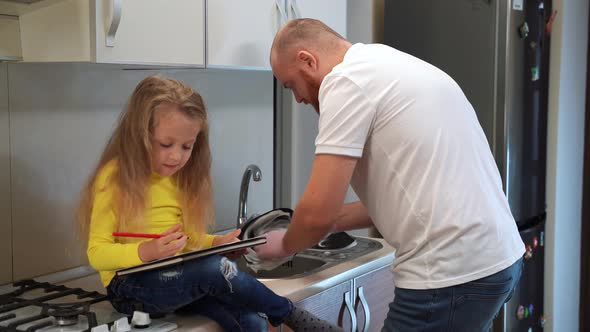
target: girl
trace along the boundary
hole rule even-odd
[[[79,209],[78,220],[88,238],[87,254],[91,265],[98,271],[115,308],[122,313],[131,314],[133,310],[140,310],[157,316],[181,309],[207,316],[216,321],[227,331],[267,331],[265,316],[275,326],[283,323],[296,330],[317,331],[342,330],[296,307],[287,299],[277,295],[254,278],[238,270],[233,262],[222,256],[214,256],[173,266],[175,267],[116,277],[114,271],[189,250],[198,249],[235,241],[239,230],[224,236],[207,235],[206,231],[213,220],[213,198],[210,172],[211,156],[208,141],[208,122],[204,103],[200,95],[187,86],[177,81],[153,75],[145,79],[136,87],[120,120],[84,190]],[[112,237],[113,231],[125,231],[162,234],[159,239],[145,240]]]

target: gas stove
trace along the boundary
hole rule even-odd
[[[39,282],[32,280],[24,280],[12,284],[12,290],[4,294],[0,294],[0,332],[19,332],[23,331],[32,332],[127,332],[135,331],[152,332],[167,332],[176,329],[177,325],[172,323],[150,319],[149,315],[141,312],[135,312],[132,319],[113,310],[109,303],[106,295],[96,292],[89,292],[79,288],[69,288],[62,285],[56,285],[45,282]]]

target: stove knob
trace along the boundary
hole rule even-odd
[[[107,324],[103,324],[92,328],[91,331],[92,332],[109,332],[109,329]]]
[[[138,311],[134,311],[132,320],[132,324],[134,327],[143,328],[147,327],[151,324],[151,320],[149,314],[144,312]]]
[[[129,332],[131,331],[131,327],[126,316],[115,321],[111,329],[111,332]]]

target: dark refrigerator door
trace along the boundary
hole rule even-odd
[[[498,23],[496,14],[501,5],[495,1],[478,0],[472,1],[459,0],[443,1],[421,0],[387,0],[384,6],[384,43],[426,61],[446,72],[457,82],[473,106],[489,143],[493,142],[495,128],[501,123],[502,119],[496,119],[496,92],[495,81],[497,56],[498,52],[496,48]],[[499,0],[503,3],[507,0]]]
[[[546,94],[548,61],[547,56],[548,39],[545,33],[545,26],[546,16],[549,11],[550,2],[545,0],[530,0],[525,3],[524,13],[512,11],[510,15],[509,44],[513,59],[512,63],[517,64],[511,74],[514,80],[511,87],[516,93],[512,94],[509,99],[514,103],[507,114],[508,120],[507,147],[508,161],[506,192],[513,215],[520,229],[524,229],[536,223],[544,216],[545,206],[546,152],[547,126],[547,98]]]
[[[545,246],[544,239],[545,222],[519,232],[527,249],[524,259],[523,270],[521,278],[510,301],[506,304],[505,319],[506,326],[504,331],[517,332],[542,331],[544,322],[543,313],[544,261],[544,250]]]

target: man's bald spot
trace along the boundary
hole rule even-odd
[[[271,50],[271,54],[280,55],[285,54],[288,50],[296,48],[301,49],[301,48],[317,50],[318,51],[328,50],[338,45],[342,41],[346,41],[343,37],[319,20],[306,18],[302,19],[297,19],[289,21],[283,28],[281,28],[275,37]]]

